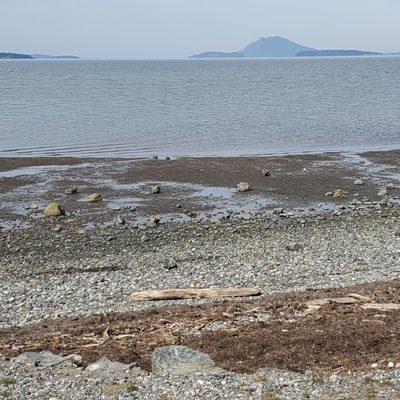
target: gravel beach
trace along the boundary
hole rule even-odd
[[[355,293],[381,304],[400,304],[400,151],[357,154],[327,154],[272,157],[154,160],[57,159],[0,159],[0,355],[0,397],[14,399],[262,399],[400,399],[399,309],[372,311],[350,303],[309,311],[306,304],[309,300],[345,296]],[[157,347],[171,345],[189,346],[210,355],[218,367],[215,371],[184,374],[158,374],[151,371],[150,353]],[[130,299],[131,292],[179,288],[219,288],[260,288],[261,296],[248,299],[196,299],[149,302],[135,302]],[[70,358],[51,366],[32,365],[14,358],[29,351],[39,352],[46,350],[66,357],[74,355],[82,357],[77,361]],[[92,372],[85,367],[102,357],[127,364],[123,370]],[[294,355],[302,353],[297,346],[306,336],[312,349],[320,349],[308,365]],[[278,333],[258,346],[250,346],[275,331],[292,333],[290,342],[273,342]],[[64,211],[57,217],[43,217],[44,208],[51,202],[57,202]],[[91,335],[102,340],[84,348],[81,338]],[[238,351],[246,342],[253,361]],[[250,190],[237,192],[239,182],[247,182]],[[87,201],[87,196],[101,193],[101,201]],[[347,348],[342,353],[331,345],[340,342]],[[134,335],[127,339],[115,338],[118,325],[118,335]],[[365,330],[366,321],[376,321]],[[237,353],[227,352],[230,347],[238,349]]]

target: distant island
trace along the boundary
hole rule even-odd
[[[24,54],[12,53],[0,53],[0,59],[34,59],[32,56]]]
[[[31,54],[33,55],[28,54],[8,53],[1,53],[0,51],[0,59],[52,59],[79,59],[79,57],[71,55],[64,55],[58,56],[39,54]]]
[[[313,51],[306,51],[300,52],[296,54],[296,57],[335,57],[356,56],[364,56],[385,55],[382,53],[376,52],[372,52],[356,50],[315,50]]]
[[[263,37],[258,40],[248,45],[242,50],[235,52],[230,52],[210,51],[190,56],[189,58],[199,59],[216,58],[258,58],[281,57],[330,57],[359,56],[373,56],[384,55],[384,53],[356,50],[319,50],[299,44],[278,36],[274,36],[267,38]]]
[[[275,37],[262,38],[248,45],[243,49],[237,52],[217,52],[209,51],[191,56],[190,58],[263,58],[272,57],[292,57],[300,52],[307,51],[313,51],[315,49],[298,44],[282,37],[274,36]]]

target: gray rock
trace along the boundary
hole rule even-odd
[[[364,181],[360,179],[356,179],[354,182],[354,185],[360,186],[364,185]]]
[[[286,245],[286,250],[291,251],[298,252],[303,250],[303,246],[301,244],[295,243],[294,244],[290,244]]]
[[[104,357],[92,364],[86,367],[86,371],[91,372],[106,372],[125,371],[129,369],[131,365],[121,363],[119,362],[114,362],[105,357]]]
[[[273,214],[274,214],[278,215],[283,213],[284,211],[284,209],[282,208],[276,208],[274,209],[273,210]]]
[[[150,216],[147,223],[147,226],[152,227],[153,227],[157,226],[160,222],[160,217],[158,216]]]
[[[124,219],[120,216],[118,216],[117,219],[117,223],[121,225],[124,225],[126,223],[125,219]]]
[[[152,354],[152,372],[158,374],[185,374],[211,372],[218,372],[220,369],[216,367],[214,362],[208,355],[184,346],[163,346],[165,347],[156,348]]]
[[[164,268],[168,270],[171,270],[177,268],[177,263],[174,258],[170,257],[169,257],[164,260]]]
[[[251,191],[252,189],[249,183],[245,182],[240,182],[237,186],[237,191],[240,192],[244,192]]]
[[[142,243],[147,242],[149,239],[147,235],[142,235],[140,239]]]
[[[56,355],[48,351],[44,351],[40,352],[27,352],[20,355],[12,360],[13,363],[30,367],[52,367],[60,364],[67,360],[66,358]]]

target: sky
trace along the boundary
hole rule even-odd
[[[75,54],[85,58],[110,59],[160,59],[185,58],[193,54],[209,50],[230,51],[240,50],[248,43],[267,36],[282,36],[304,45],[316,48],[353,49],[376,51],[400,51],[400,0],[0,0],[0,50],[20,53]]]

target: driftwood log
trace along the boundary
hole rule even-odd
[[[201,298],[224,297],[247,297],[260,295],[261,291],[257,288],[228,288],[224,289],[218,288],[213,289],[176,289],[152,291],[135,292],[131,294],[131,299],[134,301],[144,301],[167,300],[173,300],[193,298]]]

